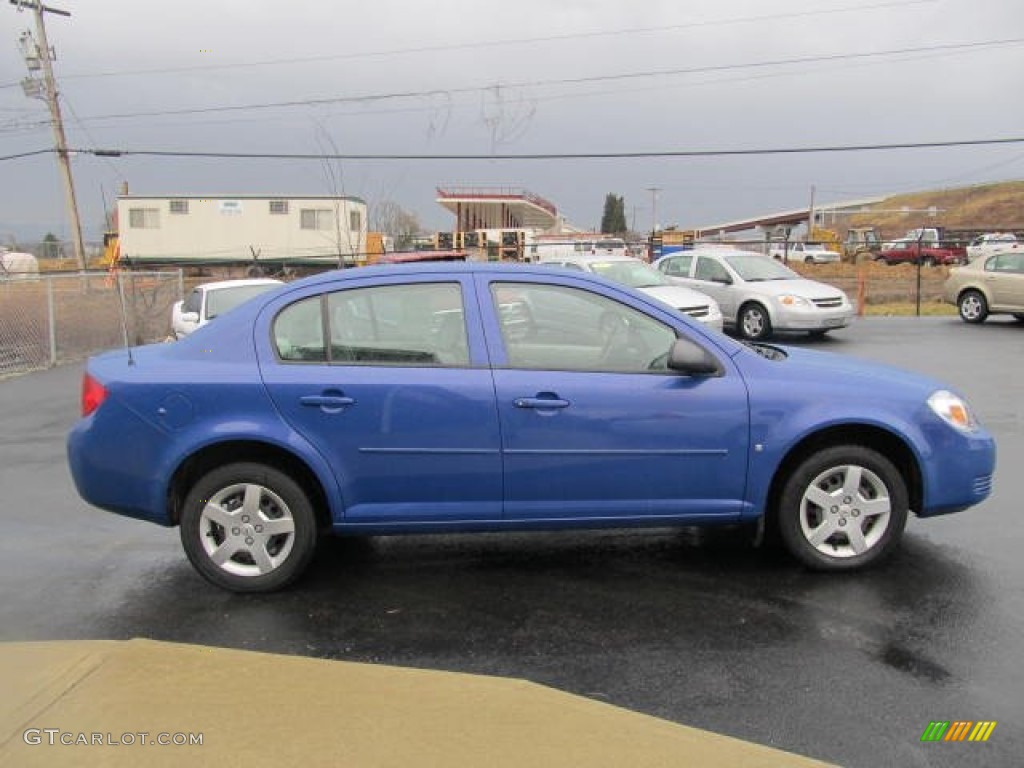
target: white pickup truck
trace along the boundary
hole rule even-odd
[[[768,255],[777,260],[797,261],[812,264],[833,263],[841,260],[841,255],[837,252],[830,250],[823,244],[819,242],[808,242],[796,241],[787,243],[772,243]]]

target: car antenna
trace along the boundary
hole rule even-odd
[[[118,293],[120,308],[121,322],[123,338],[128,357],[128,363],[130,367],[135,365],[131,346],[128,337],[128,327],[126,305],[124,293],[124,289],[121,270],[116,270]]]

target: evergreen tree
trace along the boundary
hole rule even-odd
[[[625,212],[624,197],[609,193],[606,197],[601,223],[601,232],[605,234],[612,234],[623,235],[627,230]]]

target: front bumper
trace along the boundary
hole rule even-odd
[[[848,303],[836,308],[821,308],[814,306],[787,306],[780,303],[776,307],[775,315],[772,319],[774,329],[782,331],[821,331],[841,328],[845,327],[851,323],[855,315],[854,309]]]
[[[944,424],[936,424],[928,430],[928,438],[934,449],[923,467],[925,484],[921,509],[916,511],[921,518],[957,512],[980,503],[991,494],[993,477],[996,461],[996,448],[994,439],[987,431],[979,428],[976,432],[965,434],[956,432]]]

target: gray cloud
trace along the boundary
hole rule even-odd
[[[488,153],[642,151],[852,144],[1012,137],[1021,134],[1022,44],[864,58],[821,58],[1024,37],[1024,7],[1016,0],[891,3],[835,0],[811,6],[794,0],[694,2],[473,2],[279,3],[182,0],[173,4],[101,0],[65,4],[74,17],[49,20],[72,146],[257,152]],[[515,162],[341,162],[345,192],[373,200],[391,197],[438,229],[451,223],[434,200],[434,186],[445,183],[522,185],[552,200],[578,225],[597,225],[606,192],[621,194],[640,229],[651,225],[651,187],[659,187],[658,216],[661,224],[701,225],[806,204],[812,183],[822,201],[1019,177],[1024,166],[1024,146],[779,157]],[[74,170],[87,228],[94,236],[101,225],[102,189],[109,203],[122,179],[138,192],[157,194],[223,192],[330,193],[323,165],[309,162],[77,158]],[[0,229],[32,235],[65,227],[55,159],[47,156],[0,163],[4,204]],[[19,88],[0,89],[0,156],[51,146],[49,129],[16,130],[20,122],[46,118],[43,103],[26,99]],[[106,115],[417,92],[410,97],[261,110],[111,119]],[[18,81],[25,71],[14,42],[32,18],[9,7],[0,10],[0,85]],[[814,63],[767,66],[767,62],[818,57]]]

